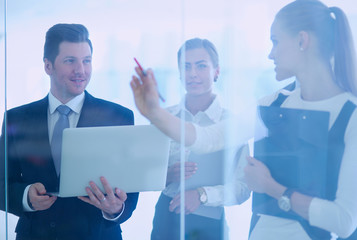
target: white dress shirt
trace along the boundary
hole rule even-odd
[[[230,134],[227,124],[230,123],[233,117],[228,111],[223,108],[222,109],[217,96],[210,106],[204,112],[200,111],[196,115],[192,115],[185,107],[185,113],[186,121],[192,122],[195,128],[197,135],[196,140],[193,145],[185,148],[185,160],[187,161],[191,152],[200,153],[207,153],[220,150],[227,146],[238,145],[237,141],[228,143],[227,139],[228,139],[227,135]],[[227,186],[220,185],[203,187],[207,194],[207,202],[203,205],[208,206],[217,206],[230,205],[242,202],[249,198],[250,193],[244,181],[237,180],[243,177],[242,166],[239,165],[240,169],[235,176],[236,179],[235,184],[227,184]],[[169,166],[180,161],[181,151],[181,147],[179,142],[172,141],[170,147]],[[163,194],[173,197],[179,193],[180,184],[175,182],[170,184],[163,190]],[[166,109],[171,113],[176,116],[180,117],[181,105],[176,105]],[[246,142],[252,135],[240,138],[241,143]],[[241,194],[231,194],[233,186],[236,189],[235,192],[241,192]]]
[[[54,128],[55,125],[60,115],[58,111],[56,111],[57,107],[63,104],[55,97],[53,95],[50,91],[48,97],[49,104],[48,109],[47,115],[48,119],[48,124],[49,142],[51,143],[52,136]],[[70,128],[72,128],[76,127],[79,119],[80,114],[84,101],[85,96],[84,91],[83,93],[77,96],[71,100],[66,104],[65,105],[69,107],[72,111],[68,116],[69,120],[69,124]],[[28,194],[28,191],[31,185],[29,185],[25,188],[23,196],[23,207],[25,211],[34,211],[28,204],[27,198]]]

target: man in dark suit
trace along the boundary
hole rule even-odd
[[[88,31],[83,25],[75,24],[56,24],[47,31],[44,52],[44,63],[46,73],[50,76],[51,86],[48,96],[41,100],[9,110],[6,114],[7,125],[3,124],[1,139],[0,174],[0,206],[3,211],[6,207],[9,212],[20,217],[16,227],[17,239],[90,239],[94,240],[121,239],[121,233],[120,224],[128,219],[136,207],[139,193],[126,193],[118,188],[113,189],[103,176],[100,180],[106,192],[102,192],[94,182],[90,182],[86,190],[89,197],[63,198],[53,196],[48,192],[56,192],[59,188],[59,173],[55,166],[51,149],[52,137],[56,123],[61,116],[58,106],[65,105],[70,109],[68,116],[69,127],[83,127],[125,125],[132,125],[134,121],[132,111],[117,104],[93,97],[85,89],[90,80],[92,68],[92,44],[88,37]],[[7,176],[5,177],[5,162],[7,158]],[[7,202],[4,195],[7,183]]]

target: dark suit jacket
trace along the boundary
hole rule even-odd
[[[76,198],[59,198],[48,210],[32,212],[24,212],[22,202],[23,192],[27,185],[38,182],[42,182],[48,192],[58,191],[59,180],[56,174],[51,153],[48,131],[47,113],[48,109],[48,96],[44,99],[7,111],[7,151],[8,163],[7,167],[8,191],[8,211],[20,217],[16,228],[17,238],[26,239],[99,239],[121,239],[121,233],[120,224],[128,219],[136,207],[139,193],[130,193],[125,203],[125,209],[117,222],[108,221],[104,219],[100,210]],[[134,119],[132,111],[117,104],[95,98],[85,91],[85,100],[77,127],[125,125],[134,125]],[[0,206],[4,211],[4,188],[5,184],[4,169],[5,158],[4,153],[5,134],[3,125],[1,140],[0,173],[1,177],[0,182]]]

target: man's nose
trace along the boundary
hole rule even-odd
[[[80,62],[76,64],[75,69],[74,69],[76,74],[84,74],[84,72],[85,72],[83,63]]]

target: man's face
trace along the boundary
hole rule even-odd
[[[83,93],[90,80],[92,69],[92,56],[89,44],[85,42],[74,43],[65,41],[59,44],[59,53],[55,59],[54,64],[47,59],[45,59],[45,71],[50,76],[51,82],[51,93],[63,103],[66,103],[75,97]]]

